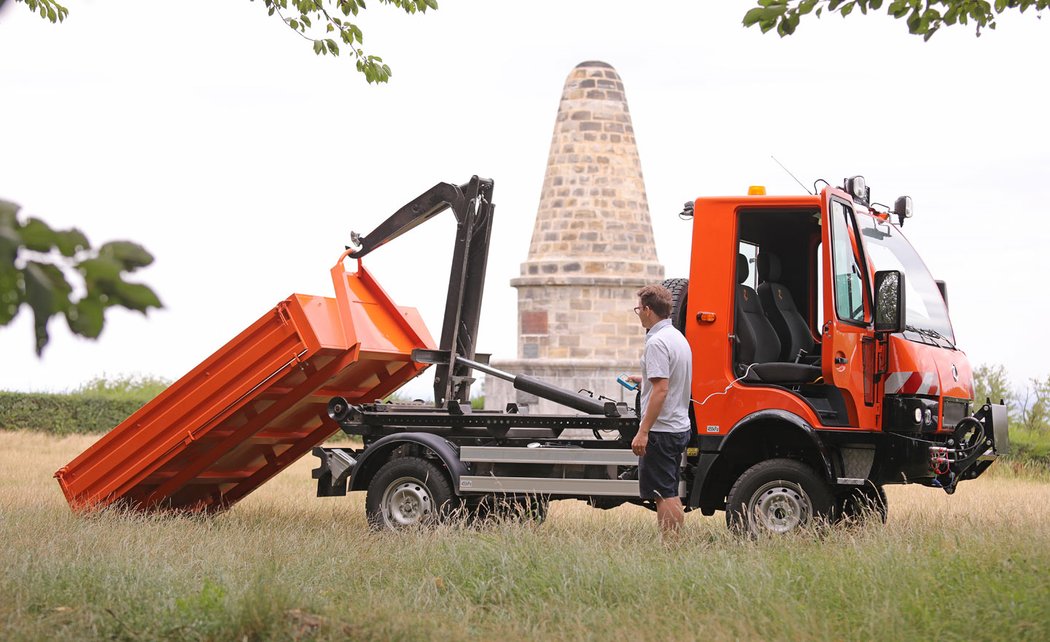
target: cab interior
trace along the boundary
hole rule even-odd
[[[820,208],[749,208],[738,211],[738,252],[735,273],[733,371],[743,384],[785,388],[805,399],[827,425],[848,425],[844,401],[838,388],[824,383],[821,347],[822,304],[821,267],[821,231]]]

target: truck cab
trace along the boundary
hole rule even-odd
[[[900,229],[912,213],[911,198],[898,198],[893,211],[871,206],[870,189],[856,176],[839,188],[828,185],[817,195],[767,197],[761,187],[742,197],[698,198],[693,204],[692,260],[686,296],[679,296],[674,317],[693,349],[693,410],[699,435],[698,472],[689,502],[707,512],[719,509],[754,514],[757,498],[740,496],[764,483],[739,485],[747,471],[763,463],[764,478],[795,477],[791,462],[800,462],[825,482],[816,506],[793,500],[804,484],[772,488],[790,511],[821,512],[828,500],[843,510],[861,501],[885,512],[884,484],[917,482],[952,492],[960,479],[977,477],[1006,446],[1005,408],[975,399],[972,369],[964,353],[956,347],[943,284],[937,283]],[[770,460],[782,460],[781,471]]]

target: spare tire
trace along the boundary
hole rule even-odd
[[[672,301],[671,320],[674,327],[684,334],[686,325],[688,283],[688,279],[682,278],[666,279],[661,285],[670,291],[672,296]]]

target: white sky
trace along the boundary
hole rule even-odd
[[[29,309],[0,333],[0,389],[63,391],[99,374],[144,374],[176,379],[292,292],[332,295],[328,272],[353,230],[366,233],[401,205],[438,181],[465,182],[473,173],[495,179],[497,211],[479,350],[515,357],[516,291],[508,285],[526,256],[562,83],[574,64],[594,58],[615,65],[626,86],[644,171],[658,252],[669,277],[688,275],[688,225],[675,217],[683,203],[700,195],[742,194],[750,184],[765,184],[771,193],[800,193],[802,189],[769,158],[774,155],[806,183],[863,173],[880,203],[910,193],[917,213],[903,228],[937,278],[947,280],[956,339],[974,363],[1003,363],[1016,380],[1050,374],[1043,328],[1050,315],[1042,254],[1050,243],[1050,122],[1041,60],[1050,60],[1049,21],[1011,16],[977,40],[969,27],[945,30],[925,44],[887,16],[813,19],[788,40],[739,25],[751,2],[532,1],[525,3],[443,0],[439,12],[409,16],[374,2],[359,21],[371,52],[383,55],[395,72],[389,86],[367,86],[347,58],[315,57],[309,45],[266,14],[261,2],[70,1],[68,22],[52,26],[10,1],[0,15],[0,195],[57,227],[78,226],[97,244],[117,238],[139,241],[157,258],[138,278],[157,290],[166,307],[147,316],[114,309],[99,341],[75,339],[57,318],[43,359],[35,357]],[[448,213],[365,259],[368,267],[399,304],[418,306],[435,336],[440,330],[453,234],[452,216]],[[412,383],[415,395],[430,389],[421,381]]]

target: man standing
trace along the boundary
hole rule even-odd
[[[641,416],[639,430],[632,443],[632,450],[639,458],[639,482],[641,499],[655,499],[659,526],[664,533],[676,532],[685,520],[679,492],[681,458],[692,436],[689,408],[692,369],[690,348],[684,336],[671,324],[672,294],[663,286],[645,286],[637,292],[638,306],[633,309],[647,332],[642,360],[642,375],[629,377],[632,381],[641,385]]]

